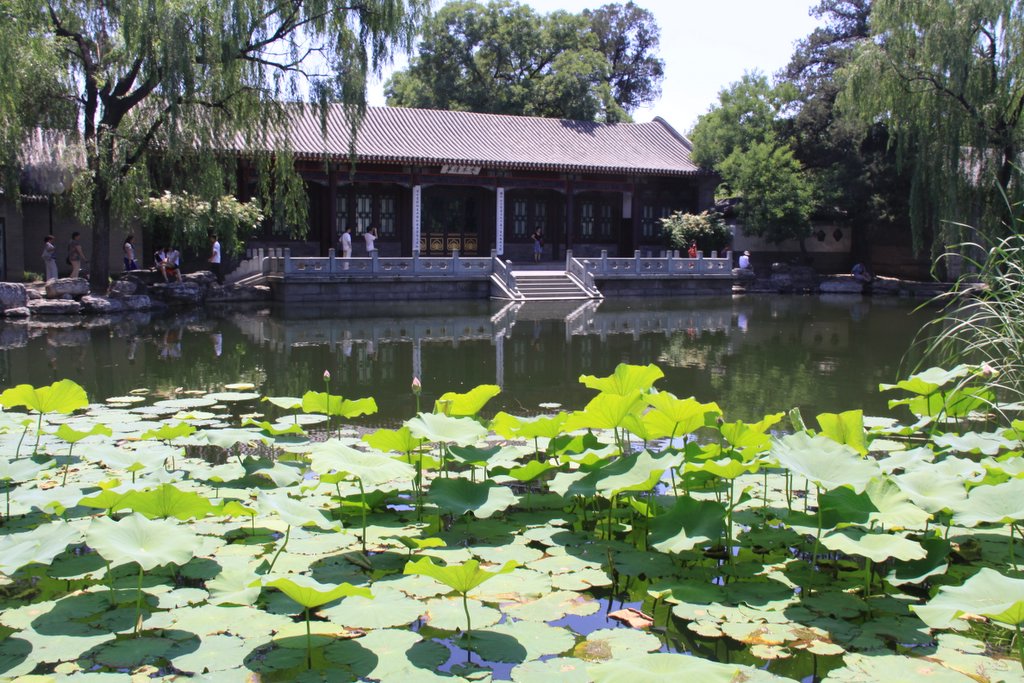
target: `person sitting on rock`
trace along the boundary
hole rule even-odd
[[[154,254],[156,268],[163,274],[165,282],[169,282],[172,278],[178,282],[182,281],[180,271],[177,264],[172,258],[172,250],[168,247],[163,247]]]
[[[873,276],[871,273],[863,263],[858,262],[852,267],[851,274],[854,280],[864,283],[868,283],[873,280]]]

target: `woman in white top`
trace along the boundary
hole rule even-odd
[[[370,227],[364,234],[365,243],[368,257],[375,249],[375,242],[377,238],[376,228]]]

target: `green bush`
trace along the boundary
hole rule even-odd
[[[670,248],[685,252],[693,240],[697,241],[698,249],[706,253],[713,251],[720,251],[731,241],[731,233],[721,214],[713,211],[706,211],[699,214],[676,212],[667,218],[662,219],[663,231]]]

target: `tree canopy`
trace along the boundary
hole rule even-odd
[[[699,164],[713,168],[721,174],[725,191],[742,199],[737,211],[746,231],[777,243],[791,238],[800,240],[809,233],[809,218],[814,205],[814,186],[781,133],[784,111],[795,95],[793,88],[786,84],[772,85],[763,74],[748,73],[739,81],[719,93],[719,104],[700,117],[691,135],[693,143],[693,159]]]
[[[191,3],[131,0],[114,3],[91,0],[6,0],[0,8],[5,28],[0,34],[0,141],[8,189],[15,190],[26,142],[37,128],[59,131],[80,144],[79,172],[74,175],[71,200],[93,226],[91,277],[95,288],[107,287],[110,235],[115,220],[135,217],[142,200],[163,190],[188,191],[216,206],[218,198],[235,189],[236,161],[218,152],[227,149],[248,149],[256,160],[264,207],[284,229],[302,229],[305,196],[286,148],[269,154],[261,134],[286,122],[289,108],[302,101],[318,107],[337,101],[348,105],[354,122],[365,107],[366,74],[379,71],[397,49],[408,49],[429,6],[428,0],[363,0],[350,6],[326,0],[201,0]]]
[[[630,3],[612,4],[576,15],[561,11],[543,15],[513,0],[492,0],[487,5],[473,0],[461,0],[444,5],[425,25],[418,49],[408,68],[395,74],[384,87],[389,105],[612,122],[628,120],[630,111],[659,97],[664,64],[657,56],[659,30],[652,14]]]
[[[957,242],[958,223],[972,224],[989,236],[999,236],[1012,222],[1010,207],[1022,198],[1020,157],[1024,142],[1024,3],[1019,0],[875,0],[870,16],[871,40],[861,43],[855,62],[846,71],[847,85],[840,102],[869,121],[884,121],[895,140],[901,158],[911,171],[911,218],[918,234],[931,229]]]

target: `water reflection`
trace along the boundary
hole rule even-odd
[[[659,364],[667,374],[658,387],[722,405],[728,419],[756,420],[765,413],[799,406],[809,415],[858,407],[884,414],[886,397],[877,394],[877,384],[895,380],[914,335],[930,314],[914,311],[914,301],[836,297],[745,296],[683,299],[628,299],[591,302],[504,304],[497,302],[454,302],[375,304],[344,302],[335,306],[211,310],[172,315],[139,314],[82,321],[29,321],[0,323],[0,381],[6,386],[24,382],[40,385],[66,376],[82,383],[94,398],[118,395],[143,386],[168,394],[181,390],[220,390],[226,382],[253,382],[263,394],[298,396],[310,389],[322,390],[322,371],[332,371],[332,388],[351,398],[373,395],[382,410],[375,423],[396,422],[412,414],[416,404],[408,388],[414,375],[423,380],[425,401],[449,390],[463,391],[482,383],[500,384],[504,391],[491,405],[519,413],[537,412],[539,403],[558,402],[569,408],[582,407],[593,394],[578,383],[580,374],[608,375],[619,362]]]

